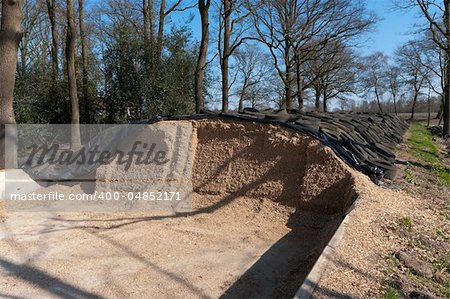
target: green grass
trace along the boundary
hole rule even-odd
[[[444,216],[446,216],[448,220],[449,219],[450,221],[450,199],[449,199],[446,204],[443,212]]]
[[[441,286],[440,291],[443,295],[449,298],[450,298],[450,280],[448,281]]]
[[[400,298],[398,292],[394,287],[390,286],[386,290],[384,298],[387,299],[396,299]]]
[[[411,135],[408,141],[411,150],[411,154],[418,159],[419,163],[410,163],[416,166],[422,167],[431,171],[436,174],[440,182],[446,186],[450,186],[450,167],[449,167],[443,163],[439,156],[439,151],[437,146],[433,140],[433,135],[429,132],[425,126],[416,122],[411,124],[410,129]],[[407,179],[405,173],[405,179]]]
[[[446,235],[446,234],[442,229],[438,229],[436,233],[437,235],[438,236],[447,241],[448,240],[450,239],[448,235]]]
[[[400,218],[398,221],[399,226],[404,229],[408,231],[411,231],[413,226],[412,219],[408,216],[407,216]]]
[[[404,177],[407,183],[414,185],[416,184],[416,181],[413,174],[409,168],[408,167],[405,171]]]

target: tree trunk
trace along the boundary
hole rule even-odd
[[[55,5],[56,0],[46,0],[48,12],[48,15],[50,20],[52,40],[52,46],[51,50],[52,60],[52,80],[55,87],[59,75],[58,60],[58,35],[56,21],[56,9]]]
[[[161,0],[160,5],[159,15],[158,30],[156,45],[156,61],[159,62],[161,58],[162,52],[163,36],[164,32],[165,16],[165,8],[166,0]]]
[[[328,112],[328,106],[327,108],[328,104],[327,106],[328,102],[328,99],[326,95],[326,92],[324,92],[323,99],[323,112],[326,112],[324,113]]]
[[[84,107],[84,123],[91,123],[91,107],[89,97],[88,74],[88,55],[85,35],[84,24],[84,13],[83,9],[84,5],[84,0],[78,0],[79,6],[79,25],[81,45],[82,67],[82,88]]]
[[[447,44],[446,51],[446,63],[445,86],[444,98],[443,121],[443,136],[450,136],[450,0],[444,0],[445,10],[444,15],[444,19],[446,31]]]
[[[449,79],[450,73],[450,58],[447,63],[447,71],[446,78],[447,76],[446,88],[446,92],[444,93],[445,97],[443,113],[443,133],[444,137],[445,135],[449,136],[450,134],[450,77]],[[450,43],[449,46],[450,48]]]
[[[297,89],[297,93],[298,107],[299,111],[303,111],[304,109],[304,98],[303,85],[303,81],[301,71],[301,62],[300,55],[298,54],[296,54],[296,77]]]
[[[142,3],[143,24],[144,26],[144,38],[146,50],[149,45],[150,36],[149,35],[149,26],[148,9],[147,0],[143,0]]]
[[[395,115],[397,115],[396,99],[396,94],[393,95],[394,110]]]
[[[428,108],[427,127],[431,126],[430,125],[431,117],[431,91],[429,88],[427,100]]]
[[[228,78],[230,47],[230,40],[231,36],[230,27],[230,21],[232,6],[231,0],[223,0],[224,6],[224,21],[223,44],[223,51],[221,61],[222,85],[222,112],[228,112],[229,108],[229,85]]]
[[[26,74],[26,58],[27,52],[25,44],[20,50],[21,56],[21,70],[20,72],[21,76],[25,76]]]
[[[413,120],[414,119],[416,104],[417,104],[418,92],[419,91],[415,91],[413,101],[412,107],[410,120]]]
[[[443,114],[444,106],[445,92],[444,90],[444,94],[440,104],[439,109],[436,115],[435,119],[441,119],[441,117]]]
[[[81,146],[80,134],[79,121],[79,107],[77,91],[76,69],[75,66],[76,37],[75,16],[74,9],[73,0],[67,0],[67,30],[66,49],[67,71],[69,92],[69,96],[71,104],[71,134],[71,148],[75,150],[79,149]]]
[[[238,112],[243,112],[243,103],[245,99],[246,92],[248,81],[247,75],[246,77],[245,75],[243,86],[240,95],[238,108]]]
[[[318,112],[320,111],[320,102],[321,94],[319,90],[319,88],[315,88],[315,111]]]
[[[143,26],[144,28],[144,57],[146,73],[150,71],[149,67],[150,57],[150,49],[151,45],[150,41],[150,37],[149,16],[149,7],[147,3],[147,0],[143,0],[142,3]]]
[[[221,66],[222,82],[222,112],[228,112],[229,108],[229,91],[228,70],[229,66],[228,57],[224,57],[222,60]]]
[[[238,110],[239,113],[243,112],[243,107],[244,95],[242,92],[239,99]]]
[[[375,89],[375,93],[378,106],[380,113],[384,113],[383,112],[382,108],[379,94],[377,89]]]
[[[148,15],[149,31],[150,37],[149,35],[150,43],[150,55],[153,55],[154,47],[155,30],[154,9],[153,0],[148,0]]]
[[[286,105],[285,109],[292,109],[293,107],[292,102],[292,98],[291,77],[290,56],[290,48],[289,41],[285,40],[285,51],[284,55],[285,69],[285,83],[284,81],[285,87]]]
[[[15,126],[5,125],[7,124],[16,124],[13,105],[13,97],[18,59],[18,48],[21,36],[20,31],[22,16],[22,0],[16,1],[12,1],[2,0],[0,32],[0,124],[0,169],[13,168],[17,168],[17,132]],[[8,146],[8,153],[5,152],[5,146]]]
[[[203,0],[198,0],[198,9],[200,14],[201,20],[201,40],[198,58],[195,73],[195,93],[196,113],[200,113],[204,108],[203,89],[203,85],[205,74],[207,51],[208,51],[209,33],[209,14],[210,0],[206,0],[206,4]]]

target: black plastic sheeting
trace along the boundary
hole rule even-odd
[[[111,128],[104,131],[96,136],[84,146],[87,151],[95,146],[113,151],[120,145],[126,143],[147,125],[166,120],[197,120],[218,119],[264,123],[285,127],[312,136],[331,148],[341,159],[354,168],[370,176],[373,180],[377,181],[385,176],[392,178],[395,174],[395,156],[394,152],[396,145],[402,141],[402,137],[408,126],[406,122],[394,115],[386,114],[355,114],[304,112],[280,110],[276,112],[269,110],[260,111],[246,108],[243,113],[208,113],[192,115],[170,116],[157,116],[149,120],[138,122],[129,127],[118,126],[119,129]],[[92,175],[99,165],[93,164],[75,165],[62,167],[43,163],[45,164],[26,168],[27,173],[37,178],[55,181],[85,179]]]
[[[375,182],[384,177],[393,178],[396,172],[395,161],[395,147],[402,142],[404,133],[408,127],[407,123],[395,115],[378,113],[327,113],[290,111],[282,110],[275,112],[271,110],[260,111],[252,108],[246,108],[243,113],[210,113],[181,116],[159,116],[147,121],[151,123],[167,120],[191,120],[214,119],[224,119],[265,123],[282,126],[312,136],[331,148],[339,157],[349,165],[371,177]]]

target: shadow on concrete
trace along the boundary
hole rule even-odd
[[[342,218],[338,215],[323,215],[312,212],[302,211],[300,210],[291,216],[288,226],[293,229],[272,246],[260,257],[256,263],[252,266],[233,284],[224,293],[220,298],[292,298],[305,279],[323,250],[339,225]]]
[[[61,297],[70,299],[85,298],[102,298],[102,297],[94,293],[87,291],[63,281],[56,277],[50,275],[41,270],[31,266],[23,264],[19,264],[0,258],[0,267],[9,272],[9,275],[13,276],[37,286],[47,292]],[[13,296],[8,298],[18,298]]]

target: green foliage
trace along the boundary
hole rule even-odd
[[[143,42],[140,36],[131,28],[118,23],[113,30],[113,38],[106,49],[104,58],[106,82],[105,95],[101,100],[104,104],[106,112],[106,119],[109,123],[134,121],[149,118],[156,115],[188,114],[194,112],[194,74],[196,63],[196,53],[192,44],[190,34],[185,28],[173,29],[167,37],[165,43],[166,47],[161,58],[154,57],[153,52]]]
[[[173,28],[165,34],[162,57],[155,57],[155,49],[145,42],[142,32],[136,29],[131,23],[114,20],[102,48],[101,55],[94,53],[94,49],[89,53],[88,76],[88,93],[86,99],[83,90],[81,57],[77,58],[77,74],[80,115],[80,123],[127,123],[150,118],[155,115],[189,114],[194,112],[194,74],[197,60],[198,48],[192,40],[191,33],[187,28]],[[69,100],[67,82],[65,78],[64,63],[60,63],[60,73],[57,82],[53,82],[51,58],[50,53],[44,50],[36,54],[30,51],[29,62],[25,71],[20,70],[17,78],[14,99],[14,106],[17,123],[71,123],[71,104]],[[61,55],[59,59],[63,60],[65,56]],[[209,81],[205,80],[205,88]]]
[[[407,168],[405,171],[404,177],[407,183],[414,185],[416,184],[416,181],[413,175],[413,174],[410,169]]]
[[[450,280],[449,280],[441,286],[440,291],[442,294],[448,298],[450,298]]]
[[[408,216],[407,216],[400,218],[398,221],[399,226],[403,229],[409,231],[411,231],[413,226],[412,219]]]
[[[450,167],[444,164],[439,157],[439,153],[438,148],[433,140],[433,137],[431,133],[427,131],[426,127],[418,123],[412,123],[410,128],[411,134],[410,138],[408,140],[411,150],[412,155],[417,158],[421,162],[420,166],[430,170],[436,174],[442,184],[446,186],[450,186]]]
[[[389,286],[386,291],[384,297],[386,299],[396,299],[400,298],[398,292],[394,287],[390,286]]]
[[[25,75],[19,73],[16,83],[14,94],[14,106],[17,123],[70,123],[71,116],[70,113],[70,103],[67,97],[67,83],[64,81],[59,81],[54,84],[51,79],[51,66],[46,64],[40,66],[40,62],[32,65]]]

